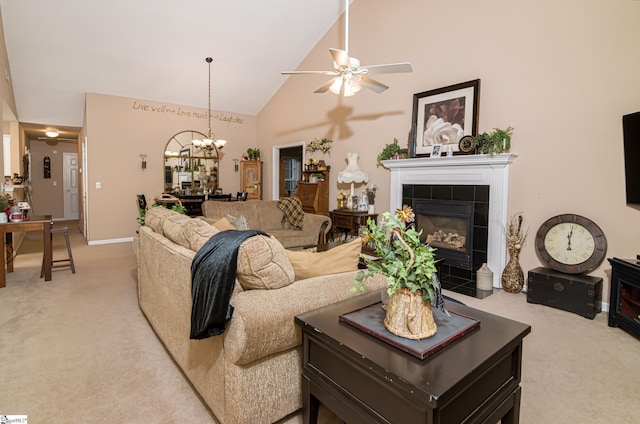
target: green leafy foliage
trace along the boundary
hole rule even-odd
[[[413,225],[406,224],[408,214],[413,221],[413,213],[410,208],[406,207],[401,211],[397,211],[393,216],[388,212],[384,213],[379,225],[369,217],[363,236],[363,242],[372,245],[378,259],[368,259],[365,255],[361,255],[367,265],[367,269],[359,272],[356,277],[352,291],[364,291],[366,279],[376,274],[386,275],[389,296],[402,288],[407,288],[414,292],[421,290],[423,299],[433,302],[438,288],[438,281],[435,277],[436,271],[434,253],[435,249],[420,242],[420,232],[416,231]],[[408,209],[409,214],[402,213]],[[410,256],[413,251],[413,262]]]
[[[481,150],[481,153],[491,156],[501,153],[510,149],[511,145],[511,138],[513,134],[514,128],[510,126],[505,129],[495,128],[494,131],[488,133],[484,132],[475,137],[476,146]]]
[[[247,154],[250,160],[256,160],[260,159],[261,153],[260,149],[258,148],[250,148],[248,149],[247,150]]]
[[[391,159],[395,155],[408,154],[408,149],[400,147],[398,139],[394,137],[394,142],[385,146],[382,151],[378,154],[377,159],[378,164],[383,160]]]
[[[186,214],[186,210],[183,206],[178,203],[174,203],[171,208],[171,210],[181,214]],[[148,208],[144,211],[141,210],[139,215],[137,219],[137,221],[140,226],[144,226],[145,224],[145,214],[142,212],[147,212],[145,211],[149,209]],[[153,202],[150,207],[167,207],[154,202]]]

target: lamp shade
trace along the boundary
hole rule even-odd
[[[338,173],[337,179],[339,183],[359,183],[368,182],[368,174],[360,169],[358,165],[358,153],[347,153],[347,159],[348,163],[346,169]]]

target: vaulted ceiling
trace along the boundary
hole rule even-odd
[[[37,124],[78,127],[82,125],[85,92],[92,92],[207,108],[209,72],[205,57],[212,57],[211,76],[212,109],[256,115],[286,80],[280,71],[295,69],[344,11],[344,0],[194,0],[182,1],[150,0],[0,0],[10,71],[19,121]]]

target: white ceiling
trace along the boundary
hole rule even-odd
[[[296,68],[343,12],[344,0],[67,0],[0,0],[11,77],[19,121],[39,124],[82,127],[85,93],[90,92],[165,102],[204,108],[208,107],[208,66],[204,58],[212,56],[212,109],[256,115],[286,80],[281,71]]]

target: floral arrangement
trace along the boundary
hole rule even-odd
[[[3,211],[13,204],[13,199],[9,193],[2,193],[4,194],[0,194],[0,211]]]
[[[322,151],[322,153],[329,153],[332,145],[332,140],[326,138],[318,139],[317,138],[310,141],[306,147],[306,151],[309,152]]]
[[[316,167],[319,163],[319,161],[317,159],[313,158],[309,158],[305,160],[305,165],[310,166],[316,165]]]
[[[420,234],[411,223],[415,220],[415,215],[410,206],[404,205],[402,209],[396,210],[394,214],[385,212],[379,224],[369,218],[363,233],[363,244],[372,246],[378,258],[370,259],[366,255],[361,255],[367,266],[367,270],[359,271],[356,277],[352,291],[363,290],[365,280],[375,274],[384,274],[387,278],[387,291],[390,296],[398,290],[406,287],[413,292],[420,290],[423,298],[439,308],[443,302],[440,293],[440,284],[436,274],[434,248],[420,242]]]

